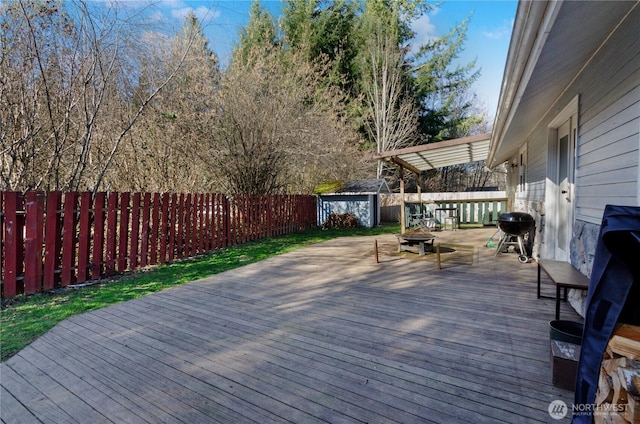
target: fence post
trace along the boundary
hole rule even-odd
[[[231,199],[227,196],[225,196],[225,212],[224,216],[225,222],[224,224],[226,233],[226,246],[231,246],[234,244],[234,240],[232,239],[234,232],[234,228],[233,228],[235,221],[234,217],[232,215],[233,211],[233,207]]]
[[[99,192],[95,194],[94,205],[94,222],[93,245],[93,254],[91,270],[91,278],[95,280],[99,279],[103,273],[103,260],[105,240],[104,234],[105,220],[105,208],[106,192]]]
[[[177,216],[175,223],[177,232],[176,249],[177,249],[176,254],[177,258],[183,258],[184,227],[184,195],[185,194],[181,193],[178,198]]]
[[[192,204],[192,197],[190,193],[188,193],[185,198],[184,215],[184,243],[183,256],[187,257],[191,256],[191,230],[192,222],[191,224]]]
[[[151,215],[150,236],[150,265],[154,265],[157,263],[158,251],[159,218],[160,212],[160,193],[154,193],[153,198],[153,202],[151,207],[152,211]]]
[[[85,282],[88,278],[90,250],[91,230],[91,212],[93,204],[92,193],[90,192],[84,192],[80,194],[80,218],[79,227],[78,250],[77,281],[79,283]]]
[[[199,224],[198,227],[197,248],[199,254],[203,254],[207,249],[205,247],[206,228],[205,213],[205,206],[206,208],[204,192],[203,193],[198,194],[198,206],[199,204],[198,213],[198,220]]]
[[[0,191],[0,246],[5,246],[4,241],[4,235],[5,209],[6,211],[4,200],[5,196],[4,195],[5,191]],[[4,269],[5,253],[5,249],[0,249],[0,279],[4,280]],[[2,297],[2,289],[0,286],[0,297]]]
[[[211,193],[205,193],[203,203],[204,201],[204,219],[203,217],[205,223],[204,228],[204,248],[203,246],[204,252],[209,252],[213,250],[213,240],[212,236],[213,232],[212,213],[213,198]]]
[[[76,260],[76,233],[77,219],[76,214],[78,203],[78,192],[67,192],[64,196],[63,227],[62,238],[62,258],[61,285],[64,287],[74,282],[74,267]]]
[[[22,195],[17,192],[5,192],[5,233],[4,240],[5,244],[4,269],[3,293],[5,298],[10,298],[15,297],[19,290],[17,279],[18,275],[22,270],[23,230],[19,224],[18,215],[22,208]]]
[[[130,197],[130,193],[127,192],[121,193],[120,200],[119,244],[117,258],[117,270],[121,272],[125,271],[127,267],[127,250],[129,230],[129,215],[130,211],[129,207]]]
[[[25,221],[26,229],[25,250],[24,289],[25,294],[33,294],[41,291],[42,281],[42,267],[43,263],[42,259],[43,243],[44,215],[44,202],[43,193],[37,192],[28,192],[26,195],[26,210]]]
[[[151,207],[151,193],[144,193],[142,205],[142,221],[140,257],[140,266],[143,267],[147,266],[148,262],[149,254],[150,221]]]
[[[105,269],[104,271],[106,275],[113,275],[116,271],[117,254],[116,247],[117,233],[118,197],[118,193],[109,193],[108,199],[107,220],[107,234],[105,258]]]
[[[169,209],[169,200],[170,198],[168,193],[163,193],[161,199],[161,205],[160,232],[160,248],[159,263],[166,263],[167,259],[167,246],[169,235],[168,231],[169,229],[169,215],[168,217]]]
[[[130,242],[129,259],[129,266],[131,270],[135,269],[138,265],[139,243],[140,209],[141,199],[141,193],[137,192],[133,194],[133,198],[131,210]]]
[[[56,287],[56,271],[60,268],[61,238],[61,234],[62,230],[60,210],[61,207],[62,193],[58,192],[49,192],[47,195],[45,234],[45,262],[44,273],[43,290],[51,290]]]
[[[168,251],[169,261],[173,261],[175,257],[176,251],[176,239],[178,204],[178,197],[176,193],[171,194],[170,220],[169,227],[169,242]]]

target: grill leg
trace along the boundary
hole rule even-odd
[[[524,249],[524,244],[523,237],[520,235],[517,236],[518,243],[520,250],[520,255],[526,256],[526,253]]]
[[[505,233],[500,240],[496,249],[495,255],[493,256],[497,256],[500,252],[509,236]]]

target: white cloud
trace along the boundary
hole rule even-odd
[[[411,29],[415,32],[415,36],[413,40],[414,45],[413,48],[426,44],[431,41],[438,37],[435,25],[431,23],[430,16],[425,14],[419,18],[414,21],[411,25]]]
[[[509,20],[505,20],[501,26],[492,31],[484,31],[483,34],[486,38],[497,40],[507,38],[509,38],[511,34],[514,21],[513,19]]]

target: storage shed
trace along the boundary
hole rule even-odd
[[[328,218],[330,214],[340,214],[353,213],[357,218],[361,226],[370,228],[380,224],[380,193],[390,193],[387,183],[384,179],[366,179],[362,180],[352,180],[339,185],[338,188],[326,193],[318,193],[318,225],[321,226]]]

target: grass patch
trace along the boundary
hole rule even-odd
[[[8,301],[3,304],[0,316],[0,361],[5,361],[61,321],[71,316],[142,296],[262,260],[312,244],[343,236],[375,235],[399,232],[399,224],[370,229],[364,228],[337,230],[312,230],[302,233],[266,239],[228,248],[200,257],[142,270],[105,280],[98,284],[82,288],[20,297]]]

